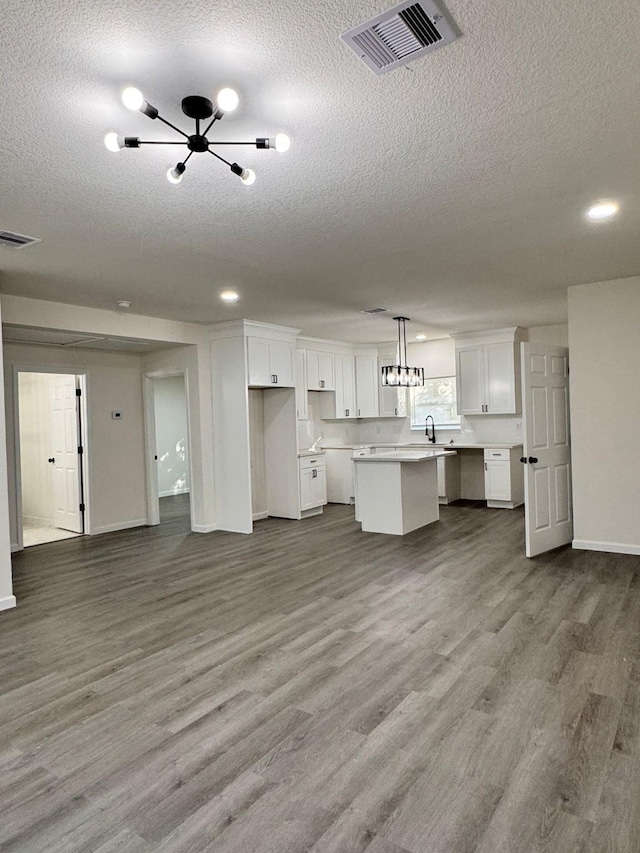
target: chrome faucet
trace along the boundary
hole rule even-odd
[[[430,442],[435,444],[436,440],[435,429],[435,425],[433,417],[434,416],[428,415],[425,420],[425,434]],[[429,435],[429,426],[428,422],[430,418],[432,422],[431,431],[431,435]]]

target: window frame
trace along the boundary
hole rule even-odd
[[[414,388],[409,388],[409,409],[410,429],[413,431],[424,431],[425,427],[424,423],[420,424],[414,421],[415,404],[414,401],[414,392],[418,392],[422,386],[418,386]],[[433,381],[452,380],[454,389],[454,404],[457,413],[458,390],[457,387],[457,376],[454,374],[445,376],[437,376],[425,377],[425,383]],[[460,430],[462,426],[461,419],[461,415],[457,414],[458,420],[456,423],[451,422],[443,423],[435,422],[435,428],[442,430]]]

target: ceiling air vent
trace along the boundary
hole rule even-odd
[[[39,238],[35,238],[3,230],[0,230],[0,245],[12,248],[21,248],[41,241]]]
[[[375,308],[367,309],[361,311],[360,313],[371,315],[388,312],[389,309],[384,308],[380,307]]]
[[[418,3],[408,0],[363,24],[343,34],[341,38],[365,63],[374,72],[379,75],[404,65],[431,51],[455,41],[461,33],[442,5],[432,0],[422,0]]]

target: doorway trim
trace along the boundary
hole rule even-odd
[[[88,403],[89,369],[78,370],[68,366],[32,365],[21,366],[16,364],[13,368],[14,445],[16,511],[17,547],[12,547],[12,551],[24,551],[24,532],[22,498],[22,468],[20,436],[20,412],[19,373],[35,373],[53,375],[72,375],[77,377],[81,391],[80,402],[80,416],[82,428],[82,445],[83,451],[81,455],[82,501],[85,507],[84,512],[83,535],[92,535],[91,507],[90,452],[90,424]]]
[[[193,531],[194,506],[193,489],[193,481],[192,434],[190,412],[190,400],[188,368],[168,368],[143,373],[143,384],[144,435],[146,466],[147,514],[147,525],[152,526],[160,525],[159,494],[156,452],[157,448],[155,421],[155,380],[180,376],[184,379],[188,450],[190,524]]]

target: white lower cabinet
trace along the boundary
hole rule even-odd
[[[327,499],[330,503],[353,504],[355,499],[354,468],[352,457],[352,451],[349,447],[342,449],[327,449],[325,453],[327,490]]]
[[[524,486],[523,469],[518,456],[515,452],[509,449],[487,449],[484,452],[485,498],[489,507],[504,508],[514,508],[524,503]]]
[[[300,508],[302,517],[323,512],[322,508],[327,502],[327,494],[325,460],[323,456],[300,457],[299,462]]]

